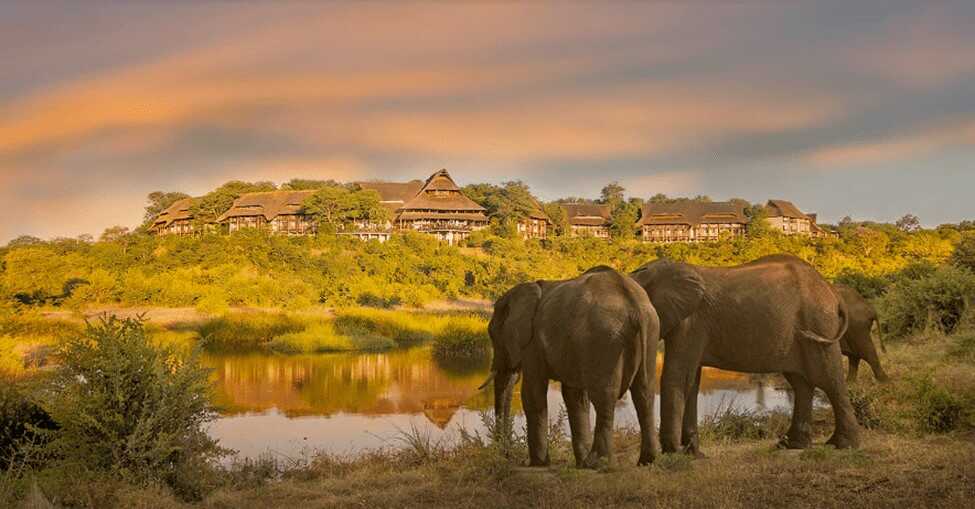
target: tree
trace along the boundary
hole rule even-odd
[[[234,201],[243,194],[253,192],[273,191],[277,188],[272,182],[258,182],[254,183],[239,181],[230,181],[205,195],[195,202],[191,208],[195,223],[199,226],[213,222],[223,213],[230,209]]]
[[[34,236],[26,235],[22,235],[8,242],[6,247],[10,248],[36,245],[44,243],[40,238]]]
[[[560,203],[554,202],[543,204],[543,210],[552,222],[553,235],[558,236],[566,236],[570,231],[567,215],[565,210]]]
[[[145,208],[143,224],[147,224],[154,220],[158,215],[178,201],[190,197],[188,194],[180,192],[170,192],[156,191],[151,193],[147,197],[148,203]]]
[[[114,242],[120,240],[129,235],[130,231],[128,227],[116,225],[112,227],[106,228],[101,235],[99,239],[102,242]]]
[[[294,178],[280,186],[280,189],[296,191],[301,190],[316,190],[328,187],[340,187],[341,184],[332,179],[324,180],[304,179]]]
[[[384,223],[390,219],[390,214],[387,208],[383,207],[380,202],[380,195],[374,190],[350,190],[344,187],[324,187],[317,191],[304,202],[304,207],[306,212],[316,218],[318,223],[334,231],[339,229],[356,221],[364,221],[380,224]]]
[[[749,237],[758,238],[764,237],[771,233],[773,229],[767,220],[767,212],[764,206],[760,204],[750,205],[745,211],[745,215],[750,219],[745,228]]]
[[[966,268],[975,272],[975,232],[966,232],[962,237],[960,241],[955,248],[950,260],[953,265]]]
[[[485,208],[487,216],[495,220],[495,230],[499,236],[512,236],[518,233],[514,225],[528,217],[538,208],[537,201],[530,191],[529,187],[523,181],[507,181],[498,186],[484,183],[468,185],[462,188],[462,192],[471,199]]]
[[[614,181],[603,187],[600,193],[600,203],[610,205],[611,209],[614,209],[625,201],[625,188],[620,185],[619,183]]]
[[[919,231],[921,228],[921,224],[919,218],[912,214],[906,214],[898,220],[895,224],[898,229],[904,232],[911,233]]]
[[[623,239],[629,239],[633,238],[635,231],[640,209],[637,205],[637,202],[621,202],[611,213],[610,224],[610,233],[614,238]]]

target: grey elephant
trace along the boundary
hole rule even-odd
[[[740,266],[726,268],[702,267],[665,260],[652,261],[630,274],[647,292],[659,316],[665,351],[661,390],[661,417],[660,440],[664,452],[674,452],[683,447],[686,452],[700,455],[697,432],[697,400],[702,366],[749,373],[782,373],[795,391],[795,400],[790,429],[779,445],[790,448],[805,448],[811,446],[811,417],[814,388],[819,387],[825,392],[834,410],[835,430],[828,442],[839,448],[859,446],[859,432],[847,391],[839,342],[849,326],[845,304],[815,269],[801,259],[788,255],[771,255]]]
[[[540,281],[518,284],[496,302],[489,328],[494,354],[492,366],[496,414],[499,426],[509,421],[513,387],[520,371],[523,375],[521,395],[527,423],[527,437],[531,467],[550,464],[546,436],[548,421],[546,396],[550,379],[559,381],[568,416],[576,465],[589,468],[603,461],[614,464],[612,437],[615,404],[629,389],[642,431],[639,464],[651,464],[659,447],[655,426],[654,398],[656,390],[656,349],[659,339],[658,317],[643,289],[627,276],[607,267],[597,267],[576,278],[562,281]],[[590,430],[590,399],[595,408],[596,418],[594,437]]]
[[[849,326],[847,332],[841,340],[841,352],[848,357],[849,365],[847,379],[848,383],[856,382],[860,360],[864,360],[871,368],[877,380],[883,382],[889,381],[889,377],[880,363],[879,357],[872,339],[872,328],[876,322],[881,348],[885,350],[881,329],[876,309],[854,289],[842,284],[833,284],[834,290],[845,302],[849,315]]]

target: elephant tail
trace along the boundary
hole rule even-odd
[[[849,314],[845,303],[842,298],[838,298],[838,313],[842,320],[842,324],[839,333],[833,338],[828,338],[820,335],[810,330],[800,330],[799,332],[801,336],[818,344],[829,345],[839,342],[847,332],[849,325]]]

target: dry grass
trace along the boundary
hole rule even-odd
[[[975,460],[975,448],[970,437],[946,436],[911,438],[868,431],[861,451],[839,451],[821,446],[801,453],[773,450],[773,441],[715,445],[707,449],[709,459],[691,461],[683,457],[663,457],[652,467],[636,467],[636,438],[629,432],[617,436],[623,453],[621,466],[607,473],[573,469],[564,461],[547,469],[491,468],[497,459],[466,449],[434,454],[417,464],[415,455],[399,453],[376,454],[353,460],[323,457],[276,480],[221,489],[207,498],[200,506],[217,508],[312,507],[558,507],[742,507],[968,507],[975,494],[975,473],[969,467]],[[153,500],[156,507],[182,507],[156,489],[130,490],[114,495],[119,506],[139,506]]]

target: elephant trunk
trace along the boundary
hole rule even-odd
[[[509,437],[511,429],[511,405],[514,387],[517,382],[518,378],[517,372],[505,371],[495,373],[494,380],[495,426],[495,440],[501,439],[505,440]]]

